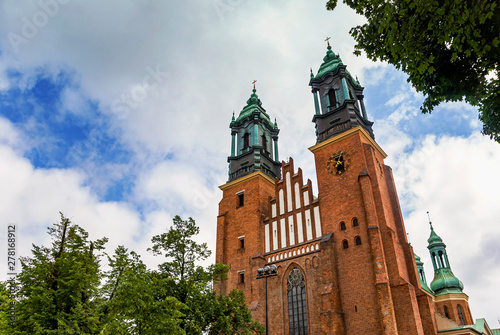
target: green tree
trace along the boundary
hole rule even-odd
[[[99,268],[100,258],[99,251],[103,249],[106,242],[106,238],[94,241],[89,241],[87,232],[77,225],[72,224],[70,220],[61,213],[61,221],[48,229],[48,233],[52,238],[52,244],[51,248],[33,245],[32,257],[21,258],[22,271],[17,278],[18,292],[16,334],[99,334],[99,317],[96,302],[98,297],[100,281],[100,272]]]
[[[11,308],[11,304],[13,301],[11,298],[11,282],[7,281],[8,282],[0,282],[0,334],[5,335],[14,334],[14,329],[12,326],[12,321],[10,317]],[[15,291],[15,286],[13,288]]]
[[[159,300],[158,289],[163,289],[157,282],[158,277],[148,270],[135,252],[129,252],[124,246],[119,246],[112,257],[108,257],[110,269],[106,275],[106,280],[102,289],[102,317],[103,327],[102,334],[135,334],[146,335],[169,334],[175,335],[186,333],[179,327],[180,319],[183,315],[180,311],[184,306],[176,298],[165,295]]]
[[[12,300],[8,285],[0,282],[0,334],[59,334],[146,335],[161,334],[176,335],[210,333],[215,334],[242,334],[263,333],[263,326],[253,321],[241,291],[234,291],[226,296],[218,295],[213,289],[213,282],[226,277],[228,267],[221,264],[213,265],[206,268],[195,264],[206,259],[211,254],[205,243],[197,243],[192,239],[200,232],[193,219],[184,222],[178,215],[174,219],[174,225],[165,233],[153,237],[153,253],[166,255],[167,260],[159,266],[159,271],[149,271],[137,253],[128,251],[124,246],[119,246],[113,255],[108,257],[109,270],[105,273],[101,269],[100,260],[107,238],[90,242],[87,232],[61,214],[61,221],[48,229],[52,242],[51,247],[33,245],[32,256],[21,259],[22,272],[17,276],[14,297],[16,301],[17,321],[13,329],[9,321],[9,305]]]
[[[181,326],[187,334],[198,334],[209,331],[211,327],[222,330],[233,329],[238,329],[238,333],[246,333],[259,329],[257,323],[251,321],[251,314],[246,305],[242,294],[233,293],[228,298],[219,296],[213,290],[212,282],[225,278],[228,270],[227,265],[217,264],[204,268],[196,263],[205,260],[212,254],[205,243],[197,243],[193,238],[199,234],[199,228],[191,217],[186,222],[178,216],[174,216],[173,223],[168,232],[152,237],[153,246],[150,250],[156,255],[163,255],[168,259],[160,265],[157,273],[159,286],[164,288],[159,295],[160,300],[167,296],[172,296],[185,305]],[[228,318],[228,315],[234,315],[234,318]],[[227,322],[230,326],[224,326]]]
[[[429,113],[443,101],[465,101],[479,108],[479,118],[483,123],[482,133],[500,143],[500,85],[499,76],[500,32],[500,7],[498,1],[490,0],[400,0],[392,1],[370,0],[344,0],[343,2],[367,19],[367,23],[352,28],[350,32],[356,42],[355,53],[359,55],[361,50],[365,51],[368,57],[373,60],[384,60],[408,74],[408,80],[417,90],[426,96],[421,109],[422,113]],[[334,10],[338,0],[327,0],[327,9]]]
[[[240,290],[233,290],[227,295],[217,295],[212,322],[210,326],[209,334],[213,335],[220,334],[265,334],[265,327],[252,319],[252,315],[245,303],[245,298],[244,293]]]

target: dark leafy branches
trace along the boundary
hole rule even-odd
[[[367,23],[351,28],[351,34],[356,40],[355,53],[359,54],[363,49],[370,59],[387,61],[408,74],[408,80],[417,90],[426,96],[421,109],[423,113],[429,113],[443,101],[466,101],[472,105],[479,107],[479,119],[484,123],[482,133],[500,143],[500,93],[499,70],[500,38],[500,8],[498,1],[484,0],[465,1],[461,0],[401,0],[395,1],[361,0],[357,1],[343,0],[346,4],[367,19]],[[337,6],[337,0],[328,0],[326,9],[333,10]]]

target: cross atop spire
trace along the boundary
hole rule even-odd
[[[324,40],[327,42],[328,46],[330,46],[329,39],[330,41],[331,37],[328,37]]]
[[[252,82],[253,86],[254,91],[256,88],[255,83],[258,81],[256,80],[255,80]]]
[[[432,223],[430,217],[429,211],[427,211],[427,213],[428,217],[431,230],[433,230]]]

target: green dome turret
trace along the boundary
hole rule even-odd
[[[423,266],[423,263],[418,255],[414,254],[417,267],[417,269],[421,285],[422,289],[432,294],[433,294],[432,290],[428,287],[426,280],[425,274]]]
[[[437,235],[432,226],[431,222],[429,221],[431,232],[428,242],[428,247],[431,257],[434,269],[434,278],[429,287],[435,292],[435,295],[441,295],[451,293],[463,293],[462,291],[464,287],[463,284],[453,273],[450,266],[446,250],[446,246],[441,238]]]

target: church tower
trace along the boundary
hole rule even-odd
[[[221,293],[229,293],[234,287],[244,291],[247,301],[259,301],[259,297],[254,297],[259,293],[255,288],[255,277],[258,267],[262,266],[262,257],[254,257],[263,253],[264,239],[264,233],[262,227],[262,219],[268,215],[268,209],[269,199],[275,196],[275,180],[281,179],[281,164],[278,160],[278,138],[279,130],[276,122],[272,123],[270,118],[257,95],[254,81],[252,94],[235,120],[234,114],[230,126],[232,139],[231,146],[231,154],[228,158],[229,166],[229,175],[228,182],[220,187],[223,192],[223,197],[219,205],[219,213],[217,221],[217,235],[216,262],[229,265],[231,269],[228,275],[228,279],[218,284],[216,288]]]
[[[311,115],[316,128],[316,143],[309,148],[314,157],[318,186],[316,196],[310,180],[304,181],[302,170],[295,168],[293,159],[279,162],[277,124],[272,122],[256,93],[255,85],[246,105],[230,124],[232,138],[228,181],[219,188],[223,191],[217,219],[217,238],[216,261],[230,266],[228,278],[216,284],[216,291],[225,294],[236,288],[242,290],[255,319],[266,325],[266,303],[269,308],[269,334],[331,334],[422,335],[442,333],[450,325],[460,327],[460,323],[472,324],[472,320],[461,282],[451,273],[444,243],[431,227],[429,246],[435,272],[434,280],[427,286],[422,262],[408,242],[391,168],[383,163],[387,155],[377,143],[363,101],[363,88],[328,44],[326,54],[316,74],[311,71],[309,83],[312,89],[314,105]],[[277,274],[262,281],[263,267],[276,265]]]
[[[408,242],[391,169],[383,163],[386,155],[375,141],[370,122],[364,109],[362,88],[358,81],[354,80],[338,56],[334,54],[328,44],[327,53],[316,75],[311,77],[310,83],[317,109],[312,121],[316,124],[317,144],[309,149],[314,154],[322,219],[325,232],[333,233],[334,252],[338,257],[333,265],[338,269],[337,279],[342,305],[342,311],[346,326],[346,334],[425,334],[417,295],[422,294],[413,251]]]

